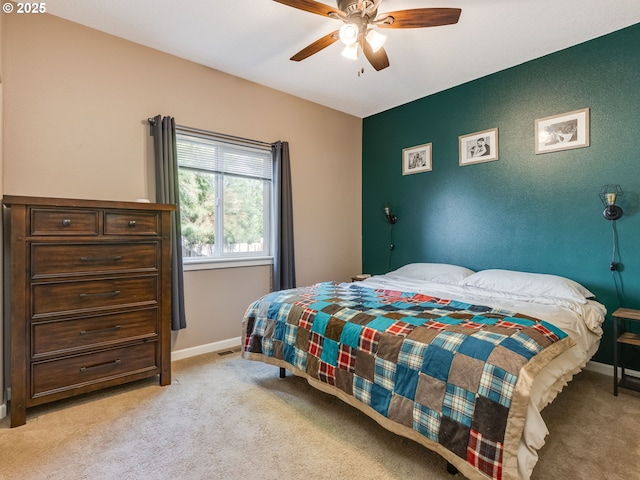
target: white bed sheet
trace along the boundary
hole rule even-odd
[[[363,287],[422,293],[441,298],[514,311],[546,321],[558,327],[568,334],[575,342],[574,346],[550,362],[536,377],[533,383],[530,401],[523,434],[518,451],[518,469],[521,480],[528,480],[538,460],[538,450],[544,445],[546,436],[549,432],[540,412],[547,405],[552,401],[577,372],[581,371],[598,349],[602,333],[601,325],[606,313],[605,306],[593,300],[586,300],[584,304],[570,300],[551,297],[531,297],[470,287],[429,282],[404,277],[393,273],[375,276],[359,282]]]

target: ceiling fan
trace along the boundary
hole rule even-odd
[[[429,27],[453,24],[457,23],[461,13],[461,9],[455,8],[421,8],[382,13],[378,14],[378,8],[382,0],[337,0],[337,8],[312,0],[273,0],[279,3],[302,10],[342,21],[343,25],[340,29],[332,32],[312,43],[290,58],[294,61],[301,61],[340,40],[344,43],[345,47],[342,53],[345,57],[357,59],[359,47],[377,72],[389,66],[389,62],[386,52],[382,46],[386,37],[371,27],[388,28],[414,28]]]

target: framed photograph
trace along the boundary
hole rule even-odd
[[[430,171],[432,170],[432,143],[421,145],[403,149],[402,154],[402,174],[406,175],[423,172]]]
[[[583,109],[539,119],[535,120],[535,153],[539,154],[563,150],[586,147],[590,145],[589,120],[589,108]]]
[[[496,128],[459,136],[459,164],[460,166],[497,160],[499,157],[498,134],[498,129]]]

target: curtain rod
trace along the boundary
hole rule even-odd
[[[188,133],[192,133],[205,136],[213,136],[221,140],[226,140],[234,142],[239,142],[247,144],[259,146],[267,148],[271,148],[273,143],[264,142],[236,136],[214,132],[176,124],[176,128],[184,132]],[[148,118],[148,122],[152,125],[156,124],[154,118]]]

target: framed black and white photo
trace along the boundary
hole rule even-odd
[[[406,175],[423,172],[430,171],[432,170],[432,144],[430,143],[403,149],[402,154],[402,174]]]
[[[539,154],[563,150],[586,147],[590,145],[589,122],[589,108],[574,111],[535,120],[535,153]]]
[[[461,166],[497,160],[499,157],[498,134],[498,129],[495,128],[487,130],[481,131],[465,135],[459,136],[459,165]]]

